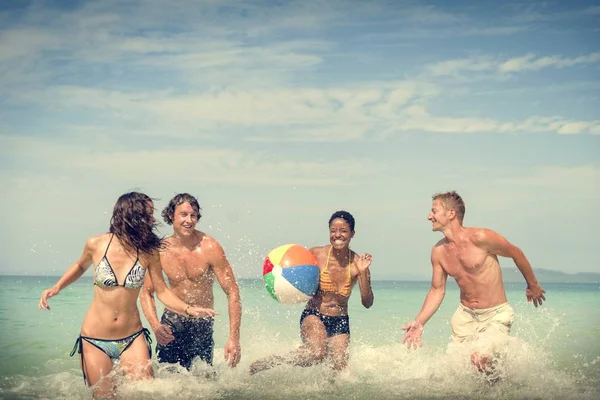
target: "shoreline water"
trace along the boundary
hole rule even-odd
[[[560,271],[537,268],[535,270],[537,278],[542,284],[567,283],[581,283],[600,284],[600,273],[590,272],[579,272],[565,273]],[[402,274],[395,277],[388,276],[380,277],[374,276],[371,280],[379,282],[431,282],[431,277],[427,275],[413,274]],[[508,268],[503,266],[502,271],[504,283],[524,283],[524,280],[519,270],[515,267]],[[56,278],[57,281],[62,275],[34,274],[27,274],[23,275],[12,272],[6,272],[0,271],[0,277],[20,277],[43,278]],[[262,280],[262,276],[257,275],[252,277],[243,277],[239,276],[235,279],[242,280]],[[86,279],[87,274],[80,279]],[[453,283],[451,278],[447,282]]]
[[[424,348],[410,352],[399,343],[403,333],[400,328],[419,311],[430,282],[400,281],[374,281],[375,303],[371,309],[363,309],[358,295],[350,298],[351,343],[348,373],[332,383],[328,379],[328,369],[322,365],[309,368],[282,367],[250,377],[246,370],[253,359],[273,353],[285,353],[299,345],[299,318],[303,305],[283,306],[270,298],[261,279],[239,279],[244,312],[241,331],[242,359],[239,368],[229,370],[222,359],[222,350],[228,334],[226,298],[215,285],[215,309],[222,311],[215,323],[215,363],[219,378],[212,380],[204,379],[202,364],[192,373],[171,371],[155,364],[156,379],[152,382],[136,383],[124,382],[122,395],[126,398],[154,399],[205,398],[223,399],[278,398],[304,399],[311,398],[362,398],[385,399],[389,398],[424,399],[490,397],[500,399],[530,398],[559,399],[595,399],[600,397],[600,319],[596,310],[600,304],[600,286],[594,283],[545,285],[548,301],[536,309],[524,299],[525,284],[506,284],[507,295],[517,314],[511,334],[513,338],[506,367],[507,381],[490,388],[472,370],[465,355],[447,353],[449,318],[458,304],[458,289],[449,281],[446,297],[440,309],[428,324],[424,333]],[[55,277],[23,276],[12,277],[0,276],[0,318],[3,328],[0,334],[4,349],[0,362],[0,398],[30,399],[89,398],[89,391],[83,384],[78,360],[69,354],[92,298],[91,277],[85,276],[51,300],[50,312],[36,310],[41,290],[55,282]]]

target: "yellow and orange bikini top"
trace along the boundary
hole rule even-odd
[[[319,279],[320,290],[326,292],[330,292],[346,297],[350,296],[351,292],[351,263],[350,265],[351,253],[349,249],[349,263],[347,267],[348,269],[348,279],[342,288],[338,291],[336,285],[332,281],[330,275],[328,271],[328,265],[332,250],[333,246],[330,246],[325,267],[320,274],[320,281]]]

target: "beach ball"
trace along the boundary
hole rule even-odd
[[[287,244],[278,247],[269,252],[264,262],[263,269],[263,277],[268,293],[277,301],[284,304],[295,304],[307,301],[316,294],[319,284],[319,270],[315,256],[306,248],[300,245],[294,244]]]

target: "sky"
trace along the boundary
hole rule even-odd
[[[433,193],[456,189],[466,202],[465,226],[487,227],[498,232],[523,250],[534,267],[565,272],[600,272],[596,227],[600,226],[600,2],[585,1],[367,1],[345,0],[284,1],[113,1],[4,1],[0,6],[0,221],[0,274],[60,275],[78,258],[87,238],[107,231],[114,203],[121,194],[137,189],[156,199],[156,218],[174,194],[186,191],[198,197],[203,213],[198,228],[221,242],[238,278],[259,278],[267,251],[285,243],[298,243],[308,247],[328,244],[328,219],[335,210],[347,210],[357,218],[352,249],[373,254],[372,279],[394,279],[431,276],[430,250],[441,237],[427,220]],[[511,259],[501,259],[502,267],[515,267]],[[169,235],[172,229],[163,223],[160,234]]]

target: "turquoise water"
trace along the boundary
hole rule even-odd
[[[184,399],[193,398],[216,399],[309,399],[313,398],[336,399],[440,399],[445,398],[462,399],[486,397],[500,399],[600,399],[600,284],[546,284],[548,303],[537,309],[526,303],[523,284],[507,284],[507,295],[517,315],[505,365],[507,379],[491,387],[469,366],[468,355],[446,353],[450,333],[449,320],[457,305],[458,289],[449,281],[445,302],[424,331],[424,347],[416,351],[408,351],[400,343],[403,333],[400,328],[419,311],[429,286],[428,282],[374,282],[375,304],[371,309],[363,309],[357,292],[350,299],[350,314],[352,334],[351,355],[348,371],[332,382],[324,365],[306,368],[284,366],[253,376],[247,375],[248,366],[253,359],[274,353],[284,353],[300,345],[298,321],[303,305],[285,306],[277,303],[269,296],[260,280],[240,280],[240,287],[244,312],[242,322],[242,360],[237,369],[227,369],[221,353],[228,333],[226,298],[216,285],[216,310],[221,312],[215,323],[215,367],[218,376],[210,380],[204,376],[205,367],[199,364],[196,370],[174,372],[156,364],[156,380],[136,383],[124,382],[119,392],[123,398],[142,399]],[[51,300],[51,312],[41,312],[37,308],[40,292],[56,282],[56,277],[18,277],[2,276],[0,280],[0,312],[2,352],[0,358],[0,399],[90,399],[90,392],[83,384],[78,359],[68,357],[93,294],[91,278],[83,278]]]

